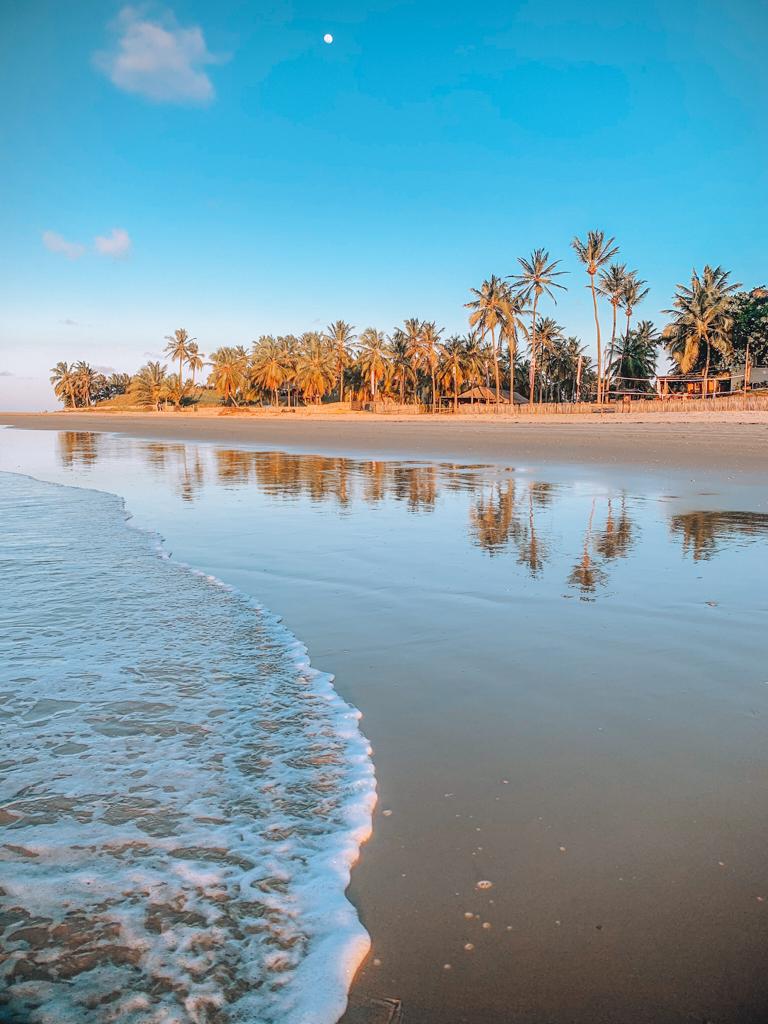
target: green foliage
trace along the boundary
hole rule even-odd
[[[719,266],[706,265],[701,275],[694,269],[690,286],[678,285],[672,308],[664,311],[672,317],[663,332],[667,352],[681,373],[701,373],[705,376],[718,365],[727,365],[732,358],[733,317],[731,313],[732,297],[739,285],[729,282],[730,273]]]
[[[730,315],[733,321],[733,327],[731,368],[740,370],[744,367],[748,345],[752,365],[768,366],[768,287],[764,286],[753,289],[751,292],[738,292],[731,298]]]
[[[631,330],[623,345],[622,349],[613,361],[609,369],[610,375],[618,390],[652,393],[654,389],[653,380],[656,374],[656,362],[661,339],[658,332],[651,321],[645,320],[639,323],[635,329]]]

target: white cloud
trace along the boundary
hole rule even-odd
[[[85,253],[85,246],[79,243],[67,241],[63,236],[53,231],[47,230],[42,233],[42,239],[44,247],[52,252],[62,254],[69,260],[77,260]]]
[[[59,320],[60,325],[73,326],[77,326],[78,322],[73,319],[69,318]]]
[[[109,236],[97,236],[94,240],[94,247],[98,253],[118,259],[127,256],[131,250],[132,244],[129,234],[123,228],[114,228]]]
[[[117,38],[112,49],[94,54],[95,65],[106,74],[115,86],[127,92],[139,94],[157,102],[186,103],[208,103],[214,98],[214,88],[204,66],[224,62],[228,57],[214,55],[208,50],[202,29],[197,25],[182,29],[170,12],[160,20],[151,20],[134,7],[126,6],[120,12],[115,25]]]

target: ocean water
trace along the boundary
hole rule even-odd
[[[386,1020],[386,999],[403,999],[407,1019],[428,1024],[528,1024],[633,1020],[633,1024],[764,1024],[768,1017],[764,956],[768,941],[765,793],[768,789],[768,682],[764,642],[768,600],[768,491],[764,478],[728,471],[641,470],[634,466],[451,464],[446,461],[349,458],[209,444],[173,443],[87,432],[0,430],[0,469],[82,489],[83,558],[93,544],[97,490],[120,496],[139,528],[160,533],[169,560],[152,562],[167,582],[186,563],[228,584],[226,622],[239,622],[245,595],[279,615],[310,651],[313,667],[334,672],[334,690],[365,714],[359,724],[336,718],[322,746],[353,724],[372,742],[378,797],[372,832],[351,875],[349,896],[370,936],[372,949],[355,976],[344,1024]],[[366,948],[358,917],[342,898],[344,878],[328,870],[322,902],[293,904],[295,928],[321,942],[274,991],[275,1007],[242,1009],[249,1024],[294,1019],[289,997],[328,1020],[341,1011],[349,967]],[[256,1001],[267,996],[245,929],[226,948],[226,960]],[[18,823],[0,849],[34,879],[46,876],[23,854]],[[29,931],[12,953],[32,961],[46,955],[48,930]],[[219,668],[221,647],[196,648],[197,630],[185,629],[204,672]],[[183,860],[159,858],[157,884],[176,884]],[[171,607],[185,587],[164,586],[152,603]],[[292,726],[269,734],[277,751],[297,737]],[[46,583],[45,598],[68,610],[64,588]],[[171,951],[165,970],[183,973],[187,959]],[[345,835],[355,856],[354,827],[327,836],[331,847]],[[291,843],[274,851],[276,868],[291,860]],[[316,873],[293,871],[291,894]],[[69,993],[81,993],[91,974],[73,976]],[[135,579],[117,553],[104,562]],[[21,744],[14,738],[11,769],[22,768]],[[249,605],[257,623],[272,623],[269,614]],[[181,627],[156,647],[184,640]],[[226,998],[224,985],[212,982],[212,998]],[[47,533],[29,526],[32,547]],[[20,696],[22,683],[1,686]],[[143,536],[122,524],[121,536]],[[312,907],[322,909],[311,932]]]
[[[0,1018],[4,1024],[162,1024],[244,1022],[264,1024],[318,1024],[335,1021],[343,1011],[350,977],[368,947],[368,937],[344,894],[360,845],[368,834],[376,792],[369,746],[359,730],[359,714],[337,696],[329,676],[311,669],[305,649],[273,616],[228,586],[165,557],[156,536],[128,525],[122,500],[112,494],[52,484],[0,472],[0,817],[4,836],[0,854]]]

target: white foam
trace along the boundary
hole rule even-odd
[[[222,582],[159,557],[156,538],[126,527],[122,503],[112,495],[41,483],[2,473],[0,575],[12,578],[14,587],[0,586],[1,760],[8,762],[0,790],[0,804],[10,816],[0,866],[3,909],[17,918],[4,927],[1,1003],[33,1024],[115,1021],[122,1024],[225,1021],[270,1024],[330,1024],[343,1014],[349,983],[370,942],[345,894],[360,845],[369,836],[376,791],[370,748],[359,728],[360,714],[338,697],[330,677],[311,668],[306,650],[273,616]]]

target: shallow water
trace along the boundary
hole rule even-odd
[[[310,669],[302,647],[272,617],[218,582],[161,557],[152,536],[128,527],[119,498],[4,474],[0,479],[0,614],[2,813],[3,818],[0,1015],[5,1022],[204,1022],[249,1021],[306,1024],[335,1020],[343,1009],[348,975],[367,949],[367,939],[343,893],[352,861],[368,831],[373,800],[372,770],[367,745],[358,732],[357,714],[337,697],[328,678]]]
[[[314,664],[334,672],[340,693],[364,712],[363,730],[373,743],[382,811],[353,876],[352,895],[374,944],[356,984],[349,1020],[370,996],[400,997],[417,1024],[649,1021],[762,1022],[768,1009],[763,963],[768,942],[765,795],[768,784],[768,692],[765,653],[768,506],[764,481],[737,485],[722,474],[656,474],[575,466],[545,469],[354,459],[151,442],[96,434],[0,431],[0,468],[121,494],[141,527],[160,530],[173,557],[216,575],[281,614],[309,648]]]

